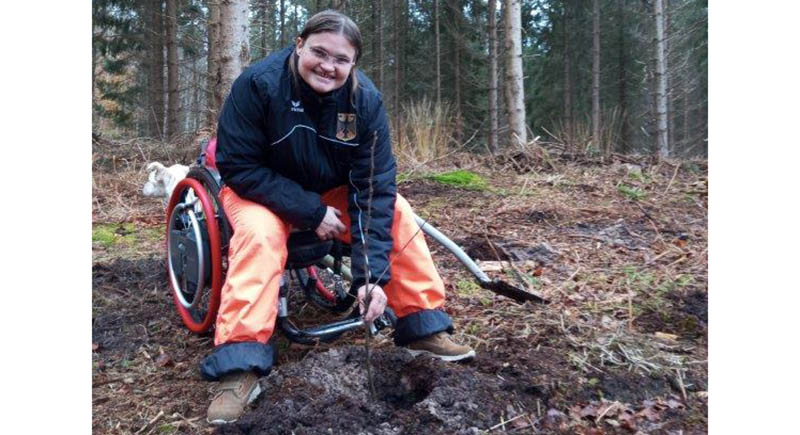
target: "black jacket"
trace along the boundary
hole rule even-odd
[[[275,53],[250,67],[237,78],[220,114],[216,160],[223,181],[241,197],[262,204],[295,227],[315,229],[323,219],[326,209],[319,194],[338,186],[347,184],[349,202],[348,211],[351,221],[352,269],[355,287],[365,283],[363,245],[367,241],[367,262],[370,274],[369,281],[384,285],[391,278],[388,269],[389,253],[393,244],[391,232],[396,194],[396,164],[391,152],[390,133],[381,96],[371,81],[361,71],[357,72],[359,85],[352,102],[349,81],[339,89],[320,97],[298,76],[296,85],[288,66],[293,46]],[[371,213],[367,207],[370,188],[371,148],[375,142]],[[368,215],[372,215],[367,232]]]

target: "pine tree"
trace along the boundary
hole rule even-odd
[[[167,109],[167,133],[168,137],[176,135],[179,131],[180,97],[178,90],[179,74],[178,55],[177,19],[178,13],[177,0],[166,0],[167,5],[166,16],[167,56],[167,68],[168,72],[167,77],[168,100]]]
[[[498,148],[497,139],[498,141],[498,72],[497,49],[496,12],[496,6],[497,2],[494,0],[489,0],[488,21],[489,55],[489,66],[490,70],[489,77],[489,114],[490,122],[488,140],[488,148],[491,153],[495,153]]]
[[[657,126],[658,156],[664,158],[669,156],[668,126],[667,97],[667,76],[666,53],[664,29],[664,15],[663,0],[655,0],[654,3],[656,38],[656,59],[655,78],[656,82],[655,95]]]
[[[521,28],[521,9],[519,0],[505,0],[505,26],[506,34],[505,39],[506,73],[505,92],[511,139],[512,143],[519,144],[527,144],[527,135],[524,99],[523,72],[522,67]]]

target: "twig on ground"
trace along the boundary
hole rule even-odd
[[[669,249],[663,252],[655,257],[645,262],[645,265],[649,265],[653,263],[664,256],[671,252],[673,252]]]
[[[118,378],[114,378],[96,382],[95,381],[92,385],[93,388],[102,385],[118,382],[123,380],[125,378],[121,377],[116,377]]]
[[[633,293],[630,289],[628,292],[628,331],[631,332],[633,331],[633,327],[632,324],[634,319],[632,301],[633,297]]]
[[[666,268],[668,268],[674,265],[684,261],[688,258],[686,257],[688,256],[684,255],[682,256],[673,262],[666,266]]]
[[[563,294],[562,295],[566,296],[566,294],[563,290],[564,286],[566,286],[568,282],[572,281],[575,276],[582,270],[582,266],[578,266],[578,268],[564,281],[555,289],[559,292]]]
[[[501,415],[501,422],[489,428],[488,431],[491,431],[499,427],[503,427],[503,430],[505,430],[504,425],[518,419],[526,415],[527,415],[527,413],[523,413],[523,414],[518,415],[508,420],[506,420]]]
[[[135,433],[138,434],[145,432],[144,431],[150,427],[164,415],[164,411],[160,410],[158,414],[140,429]]]
[[[607,407],[604,411],[599,414],[595,420],[595,424],[599,424],[603,417],[613,409],[620,407],[620,403],[617,401],[615,401]]]
[[[681,394],[685,402],[687,400],[687,396],[682,377],[681,369],[676,369],[677,378],[679,387],[681,392]]]
[[[675,168],[672,177],[664,191],[662,192],[662,196],[666,195],[666,194],[671,186],[676,177],[681,164],[679,163]]]

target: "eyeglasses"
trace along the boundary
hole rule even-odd
[[[325,50],[321,48],[317,47],[308,47],[313,56],[322,62],[331,62],[334,66],[342,68],[349,66],[354,62],[352,60],[344,56],[332,56]]]

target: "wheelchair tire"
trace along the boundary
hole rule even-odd
[[[191,176],[187,176],[177,184],[171,196],[167,209],[167,232],[166,236],[167,254],[167,275],[173,295],[173,300],[183,322],[190,331],[199,334],[205,333],[213,326],[219,308],[221,289],[223,282],[221,238],[219,225],[212,199],[206,189],[207,184]],[[202,259],[198,268],[201,272],[197,283],[193,283],[196,288],[194,293],[187,292],[182,289],[175,271],[176,265],[172,264],[171,248],[181,232],[189,233],[190,229],[186,219],[183,218],[184,209],[186,215],[190,215],[193,224],[198,226],[202,222],[204,226],[200,232],[203,237],[207,236],[207,241],[197,242],[200,247],[198,256]],[[190,190],[194,192],[201,207],[197,210],[197,205],[186,204],[186,196]],[[191,305],[186,307],[185,295],[191,295]],[[195,216],[195,210],[203,211],[198,220]],[[203,279],[207,268],[209,277],[208,282]],[[188,282],[184,277],[184,286]],[[207,266],[205,261],[211,261]],[[197,291],[202,292],[198,296]]]
[[[216,217],[219,224],[220,236],[220,240],[223,256],[226,255],[233,232],[223,208],[220,198],[219,198],[221,187],[215,178],[206,167],[200,166],[192,166],[187,176],[195,179],[201,182],[204,187],[211,193],[211,198],[216,211]]]

